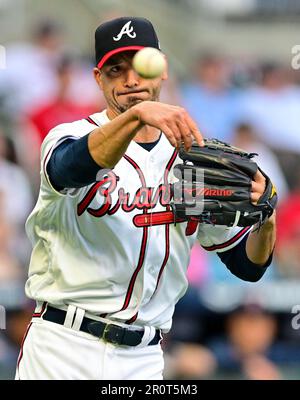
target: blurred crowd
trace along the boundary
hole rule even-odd
[[[176,308],[173,330],[165,337],[166,363],[165,377],[171,379],[271,379],[300,378],[300,332],[292,327],[291,305],[281,301],[266,302],[256,295],[244,296],[229,306],[227,294],[240,287],[242,293],[247,293],[248,286],[258,285],[263,292],[265,284],[294,284],[300,281],[300,73],[270,60],[256,60],[230,59],[224,55],[202,52],[196,56],[185,77],[177,77],[172,73],[162,92],[161,101],[184,106],[196,121],[205,137],[215,137],[257,154],[256,161],[273,180],[279,193],[278,218],[278,239],[273,262],[260,284],[245,283],[232,276],[217,256],[206,252],[197,244],[193,249],[188,273],[190,287]],[[7,326],[0,334],[0,379],[13,379],[15,363],[22,337],[34,306],[23,294],[31,248],[24,230],[24,223],[35,203],[39,187],[39,150],[42,140],[53,126],[85,117],[104,108],[104,101],[93,79],[93,55],[83,56],[67,46],[64,29],[56,22],[44,19],[32,31],[32,41],[7,44],[7,68],[0,71],[0,302],[7,310]],[[221,301],[223,307],[215,307],[214,302],[218,286],[226,292]]]

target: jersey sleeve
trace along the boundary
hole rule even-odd
[[[213,252],[224,252],[233,248],[252,230],[252,226],[246,227],[239,227],[229,228],[225,226],[204,224],[200,224],[197,237],[201,245],[205,250]]]
[[[50,131],[44,140],[42,144],[41,151],[41,178],[45,183],[49,189],[58,195],[62,196],[66,194],[71,189],[64,189],[61,191],[56,190],[52,185],[47,171],[47,166],[52,155],[54,150],[61,144],[65,141],[70,139],[75,140],[79,139],[84,136],[95,130],[96,126],[92,124],[86,120],[74,121],[76,122],[62,124],[57,126]]]

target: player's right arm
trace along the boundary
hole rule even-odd
[[[130,142],[141,128],[148,125],[158,129],[162,131],[173,147],[179,147],[182,141],[184,142],[186,149],[190,148],[193,140],[196,140],[201,146],[203,138],[195,123],[189,115],[183,108],[153,101],[144,101],[132,107],[103,126],[99,127],[89,134],[88,143],[88,148],[91,156],[97,164],[103,168],[113,168],[125,153]]]
[[[95,181],[99,168],[113,168],[125,153],[130,142],[142,127],[149,125],[164,132],[171,144],[177,148],[183,140],[186,147],[190,147],[192,140],[195,139],[200,144],[203,139],[194,122],[184,109],[158,102],[146,101],[131,108],[102,126],[92,130],[90,123],[83,127],[81,123],[75,124],[64,124],[54,129],[44,142],[42,147],[44,156],[43,163],[43,169],[47,180],[54,190],[61,193],[66,189],[72,189],[86,186]]]

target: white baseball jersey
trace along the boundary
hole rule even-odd
[[[138,144],[132,141],[123,157],[111,171],[92,184],[75,190],[70,189],[59,192],[52,187],[45,169],[54,149],[67,138],[78,139],[109,121],[105,110],[81,120],[55,127],[44,140],[41,151],[41,185],[37,204],[26,222],[26,230],[33,246],[26,289],[27,296],[38,301],[46,301],[55,306],[74,305],[90,312],[110,319],[142,326],[149,325],[160,328],[166,333],[170,328],[175,304],[184,294],[187,288],[186,270],[189,263],[190,251],[197,237],[204,248],[210,251],[225,251],[236,245],[251,228],[230,228],[200,224],[197,231],[190,235],[186,231],[187,223],[172,223],[168,217],[170,212],[164,196],[168,183],[174,181],[173,168],[180,160],[165,136],[161,135],[160,141],[151,151],[147,151]]]

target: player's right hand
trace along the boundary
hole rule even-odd
[[[162,131],[173,146],[179,149],[183,141],[184,146],[187,151],[191,148],[193,140],[196,140],[199,146],[204,146],[203,137],[195,122],[184,108],[159,102],[151,101],[144,101],[132,107],[132,110],[141,123],[152,126]]]

